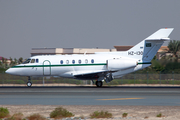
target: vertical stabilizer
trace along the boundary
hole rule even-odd
[[[165,41],[169,40],[171,39],[167,37],[171,34],[171,33],[173,30],[173,28],[164,28],[160,29],[156,32],[151,35],[136,45],[129,50],[127,52],[128,57],[129,57],[143,61],[148,61],[150,62],[153,58],[164,42]]]

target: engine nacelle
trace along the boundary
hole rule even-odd
[[[134,67],[138,64],[137,63],[135,60],[131,59],[109,59],[111,60],[107,60],[107,69],[111,71],[114,71],[126,69]]]

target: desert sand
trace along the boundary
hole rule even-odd
[[[99,111],[104,110],[102,111],[107,111],[113,114],[113,118],[109,118],[106,120],[120,120],[124,119],[133,120],[141,120],[145,119],[150,120],[162,120],[160,119],[167,120],[180,120],[180,106],[118,106],[114,106],[108,105],[106,106],[94,105],[52,105],[0,105],[0,107],[3,107],[8,108],[9,111],[12,116],[15,113],[22,113],[24,116],[25,117],[29,116],[35,113],[39,113],[39,114],[49,118],[50,113],[57,107],[61,107],[66,108],[66,109],[74,114],[75,114],[74,119],[81,116],[84,116],[84,119],[89,120],[90,120],[89,115],[95,111]],[[128,113],[128,116],[125,118],[122,117],[123,112],[124,113]],[[160,112],[162,115],[162,117],[156,117]]]

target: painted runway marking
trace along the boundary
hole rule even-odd
[[[113,98],[111,99],[96,99],[99,100],[125,100],[138,99],[146,99],[144,98]]]

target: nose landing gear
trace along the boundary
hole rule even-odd
[[[28,78],[27,87],[31,87],[32,85],[31,81],[31,77],[29,75]]]

